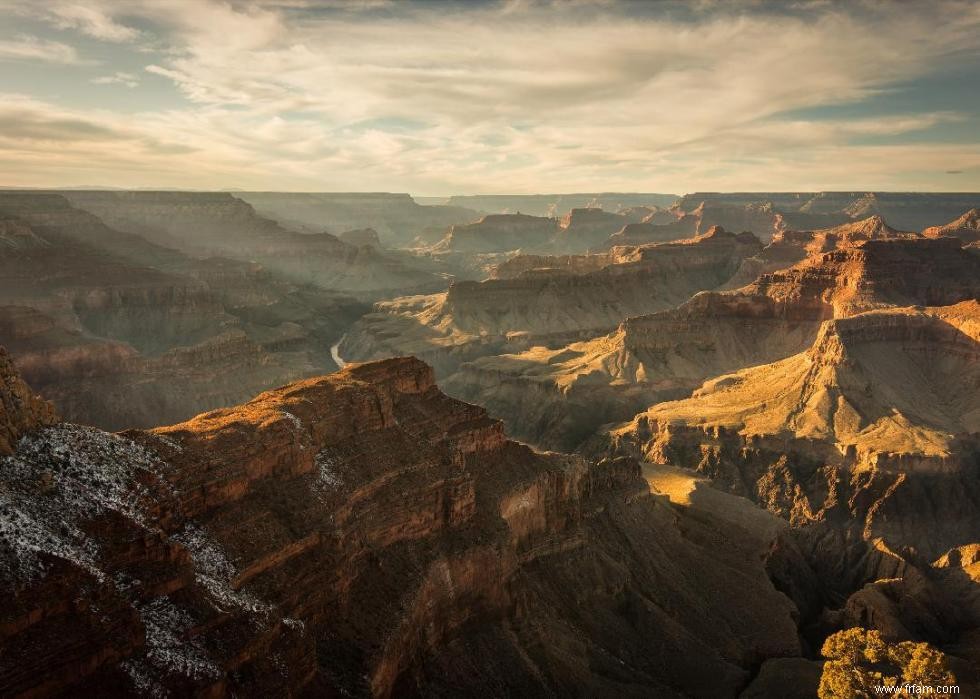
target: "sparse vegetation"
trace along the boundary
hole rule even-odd
[[[819,699],[850,699],[877,696],[876,687],[896,687],[914,685],[936,687],[956,684],[956,678],[947,666],[945,654],[926,643],[904,642],[892,644],[886,642],[879,631],[854,628],[833,634],[824,643],[821,653],[827,660],[824,666],[818,693]]]

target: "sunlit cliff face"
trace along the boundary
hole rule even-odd
[[[0,163],[7,185],[352,190],[394,190],[430,193],[604,189],[635,191],[838,189],[970,190],[980,186],[979,99],[963,86],[975,83],[980,69],[980,7],[961,2],[885,5],[806,3],[786,4],[489,2],[457,5],[391,2],[343,3],[271,2],[46,2],[40,10],[9,0],[0,0]]]

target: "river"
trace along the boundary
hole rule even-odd
[[[331,356],[341,370],[346,364],[346,363],[341,357],[339,353],[339,347],[346,336],[342,336],[338,341],[338,342],[331,346],[330,350]]]

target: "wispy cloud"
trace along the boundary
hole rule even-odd
[[[35,36],[23,34],[11,39],[0,39],[0,61],[16,61],[31,60],[65,64],[79,64],[84,63],[77,51],[73,46],[56,41],[42,39]]]
[[[135,74],[122,71],[118,71],[112,74],[96,77],[91,80],[92,84],[105,85],[119,84],[129,88],[136,88],[139,84],[139,79]]]
[[[54,2],[48,8],[47,17],[58,27],[64,29],[75,29],[87,35],[100,40],[112,42],[126,42],[133,41],[140,36],[140,32],[136,29],[113,20],[108,10],[91,3],[73,2]]]

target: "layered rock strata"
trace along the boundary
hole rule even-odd
[[[374,312],[359,320],[341,343],[340,352],[347,359],[362,360],[407,354],[417,356],[434,365],[438,374],[445,375],[461,363],[481,356],[522,349],[537,344],[559,346],[575,340],[597,336],[614,329],[624,318],[674,306],[698,290],[714,288],[726,282],[745,258],[758,253],[762,245],[752,235],[728,233],[716,228],[703,236],[683,242],[623,249],[614,254],[615,263],[581,275],[557,269],[532,269],[515,278],[455,283],[446,294],[404,298],[377,305]]]
[[[651,496],[635,462],[625,458],[588,463],[577,457],[538,453],[508,440],[482,410],[447,398],[434,387],[432,371],[412,358],[360,366],[268,392],[239,407],[208,413],[172,427],[114,435],[65,423],[36,429],[20,437],[14,454],[0,458],[0,497],[5,515],[0,522],[0,641],[0,690],[5,696],[178,694],[260,696],[276,693],[358,696],[511,695],[735,696],[764,659],[800,655],[791,602],[774,588],[756,554],[761,542],[732,540],[705,521],[678,525],[678,516],[663,498]]]

